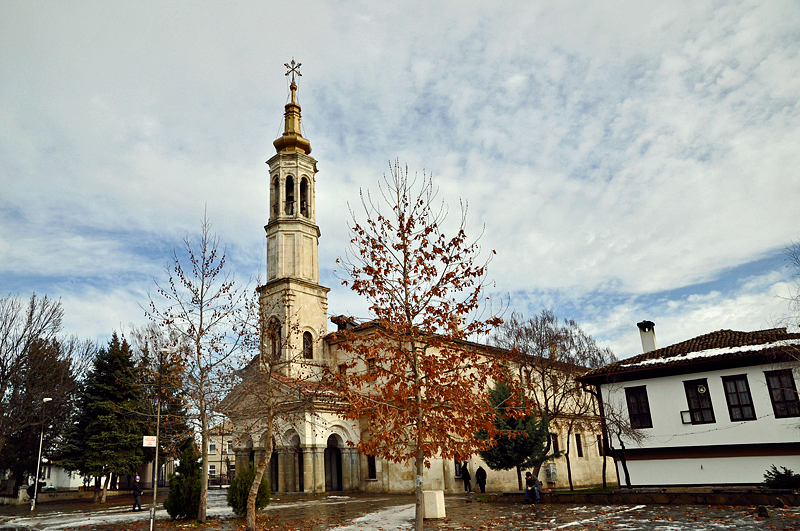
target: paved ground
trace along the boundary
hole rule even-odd
[[[462,530],[489,531],[533,530],[684,531],[729,529],[740,531],[763,530],[800,530],[800,508],[772,509],[770,519],[759,519],[754,515],[755,507],[661,506],[581,506],[561,504],[539,505],[484,503],[464,494],[446,497],[447,519],[436,521],[426,521],[424,529],[440,531]],[[406,495],[358,495],[344,496],[283,495],[275,499],[259,520],[259,528],[267,531],[391,531],[413,529],[413,497]],[[111,505],[100,509],[84,502],[54,506],[40,505],[35,516],[21,508],[0,507],[0,530],[51,530],[72,529],[121,531],[149,529],[148,511],[131,513],[125,499],[125,505]],[[233,518],[224,501],[223,493],[211,491],[210,495],[209,522],[207,526],[191,528],[221,531],[239,531],[243,529],[242,521]],[[178,529],[190,527],[188,522],[171,522],[161,510],[155,529]]]

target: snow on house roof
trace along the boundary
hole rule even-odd
[[[786,358],[787,354],[796,358],[800,357],[800,333],[788,333],[785,327],[749,332],[721,330],[693,338],[689,340],[625,359],[588,372],[581,376],[579,380],[586,381],[613,378],[628,373],[650,371],[668,367],[675,368],[711,362],[718,362],[755,357],[763,359],[771,357],[777,360]]]

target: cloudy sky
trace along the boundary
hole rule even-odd
[[[660,347],[718,329],[754,330],[769,327],[789,310],[785,300],[793,273],[781,250],[800,236],[800,4],[792,1],[713,1],[605,2],[559,0],[340,2],[44,2],[0,2],[0,292],[28,296],[33,292],[61,299],[66,312],[65,331],[100,340],[146,322],[141,305],[184,235],[197,232],[205,208],[241,280],[265,270],[265,226],[268,216],[267,160],[280,133],[288,89],[283,64],[293,58],[302,63],[299,94],[305,132],[318,162],[317,189],[321,282],[330,287],[329,312],[366,316],[365,304],[340,285],[333,270],[347,243],[347,202],[356,203],[358,188],[373,188],[392,159],[431,173],[454,211],[460,197],[469,202],[470,232],[485,230],[481,246],[498,251],[491,265],[494,295],[528,317],[546,308],[574,319],[622,358],[641,351],[636,321],[654,320]]]

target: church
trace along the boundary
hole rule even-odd
[[[285,105],[283,134],[273,142],[276,152],[267,162],[269,173],[269,218],[265,227],[267,242],[267,264],[266,283],[258,288],[261,312],[266,331],[262,336],[262,351],[278,352],[282,359],[294,360],[281,371],[285,377],[307,376],[320,366],[337,367],[344,353],[336,344],[334,334],[327,334],[329,288],[320,285],[318,250],[320,230],[316,222],[317,161],[311,156],[311,143],[301,134],[301,109],[298,101],[293,60],[290,101]],[[241,471],[266,458],[267,448],[272,447],[269,469],[266,473],[273,491],[314,493],[344,491],[379,492],[413,492],[415,471],[412,463],[393,463],[374,456],[362,455],[355,446],[364,432],[359,424],[339,417],[321,401],[305,412],[286,418],[276,418],[272,430],[272,444],[268,445],[266,427],[258,418],[257,408],[248,409],[248,397],[241,391],[226,398],[223,407],[233,426],[227,436],[234,458],[230,468]],[[487,490],[518,490],[516,470],[492,471],[477,454],[464,463],[438,458],[431,459],[431,467],[425,470],[423,489],[454,493],[466,490],[461,475],[464,466],[473,476],[480,465],[488,472]],[[571,447],[571,474],[576,488],[602,484],[602,468],[604,457],[599,442],[600,426],[596,419],[590,419]],[[568,487],[566,463],[563,455],[543,464],[540,477],[546,488]],[[334,316],[330,319],[340,330],[354,326],[354,320],[344,316]],[[553,442],[567,448],[564,436],[575,437],[575,433],[569,434],[550,433]]]

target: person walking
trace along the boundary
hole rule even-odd
[[[487,478],[487,474],[483,467],[480,465],[476,472],[475,477],[477,483],[480,489],[481,493],[485,493],[485,489]]]
[[[468,469],[467,462],[463,462],[461,469],[461,476],[464,483],[465,491],[469,493],[473,492],[472,491],[471,482],[471,477],[470,473]]]
[[[141,502],[141,497],[143,492],[140,481],[140,477],[137,475],[135,478],[133,485],[133,491],[134,501],[132,511],[142,511]]]

